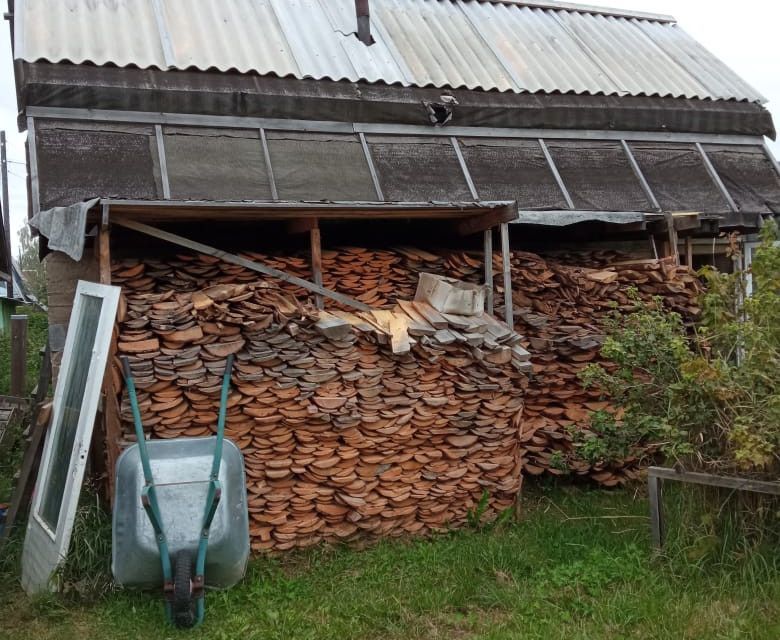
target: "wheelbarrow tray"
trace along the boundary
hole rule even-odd
[[[155,481],[162,520],[172,558],[181,550],[187,550],[195,558],[204,515],[209,477],[217,437],[147,441],[146,445]],[[125,586],[141,588],[158,588],[163,581],[159,551],[152,526],[141,502],[144,480],[138,444],[125,450],[118,460],[113,515],[112,571],[117,582]],[[230,440],[225,438],[219,474],[222,493],[210,530],[205,573],[206,586],[226,589],[238,582],[244,575],[249,554],[249,538],[246,484],[242,453]]]

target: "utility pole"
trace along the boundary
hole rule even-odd
[[[6,245],[6,252],[9,262],[9,273],[10,279],[7,286],[8,298],[13,298],[14,293],[13,288],[13,260],[11,251],[10,226],[10,210],[8,180],[8,169],[6,145],[6,134],[3,129],[0,133],[0,175],[2,179],[2,201],[3,223],[5,231],[5,237],[3,240]]]

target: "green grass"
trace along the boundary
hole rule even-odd
[[[19,306],[15,313],[28,315],[27,342],[27,392],[31,393],[38,381],[41,361],[40,350],[45,347],[48,333],[48,320],[46,314],[32,307]],[[8,395],[10,391],[10,330],[4,334],[0,334],[0,395]]]
[[[37,384],[41,365],[41,349],[45,347],[48,334],[48,322],[46,314],[34,308],[21,306],[16,309],[16,314],[25,314],[29,315],[27,339],[27,394],[31,393]],[[0,503],[9,503],[14,484],[13,475],[20,465],[23,454],[23,444],[22,433],[25,421],[20,419],[7,427],[10,431],[6,435],[9,446],[5,447],[0,457]],[[0,334],[0,395],[10,395],[10,352],[10,330],[4,334]]]
[[[243,583],[228,591],[207,593],[207,620],[202,628],[184,633],[165,626],[161,602],[156,593],[108,592],[92,601],[70,597],[30,601],[14,587],[0,593],[0,638],[72,639],[111,638],[284,639],[511,639],[697,638],[708,639],[780,639],[780,554],[774,537],[751,542],[725,538],[710,527],[706,545],[699,545],[703,529],[711,526],[711,515],[694,516],[696,501],[672,488],[667,499],[671,521],[668,555],[659,558],[650,551],[645,498],[626,491],[612,492],[569,488],[536,489],[525,497],[526,510],[522,522],[482,532],[464,531],[425,541],[390,541],[362,550],[322,548],[281,558],[254,560]],[[682,531],[677,524],[682,514],[690,525]]]

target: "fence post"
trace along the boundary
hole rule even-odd
[[[651,536],[652,546],[655,551],[660,552],[663,546],[665,534],[664,526],[662,500],[662,479],[654,475],[651,470],[648,474],[648,491],[650,511],[651,531]]]
[[[18,397],[25,397],[26,393],[27,361],[27,339],[28,315],[11,315],[11,322],[11,396]]]

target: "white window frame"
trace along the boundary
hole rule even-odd
[[[99,401],[121,289],[116,287],[79,280],[76,292],[54,397],[51,425],[47,433],[24,545],[22,581],[27,592],[39,592],[47,589],[53,574],[68,552]],[[40,512],[45,491],[49,479],[53,448],[60,430],[63,414],[62,399],[69,382],[70,364],[77,333],[76,326],[80,319],[84,296],[101,298],[102,302],[78,423],[69,462],[67,477],[55,530],[44,520]]]

